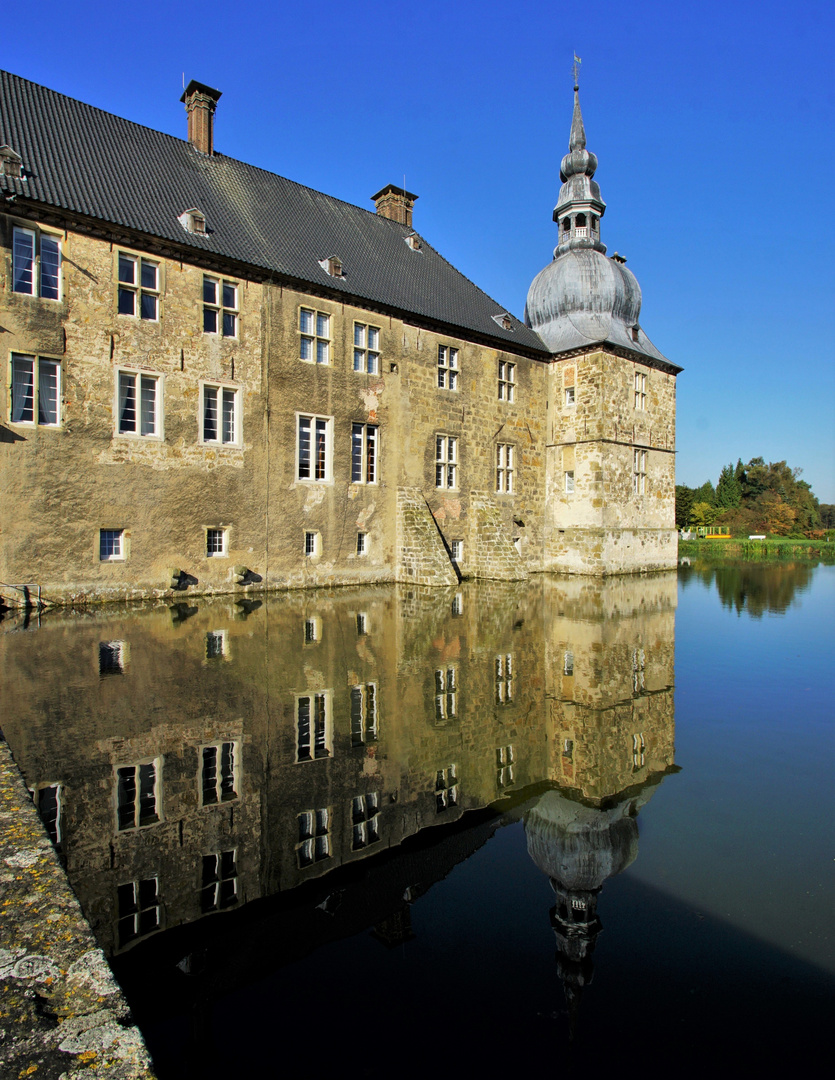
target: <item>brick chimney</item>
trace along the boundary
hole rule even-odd
[[[389,184],[371,198],[375,203],[377,215],[393,220],[408,227],[412,227],[412,213],[414,204],[418,196],[394,185]]]
[[[180,100],[185,103],[188,119],[188,141],[201,153],[208,155],[213,154],[213,117],[221,92],[191,79]]]

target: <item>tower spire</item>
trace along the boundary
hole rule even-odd
[[[600,221],[605,211],[605,203],[601,198],[599,186],[593,179],[598,163],[596,155],[586,149],[586,136],[579,98],[579,86],[578,81],[580,60],[575,54],[574,63],[574,102],[569,142],[569,153],[563,157],[560,169],[560,178],[563,182],[553,216],[559,227],[558,245],[554,252],[555,258],[567,251],[579,248],[591,248],[605,254],[606,250],[600,239]]]

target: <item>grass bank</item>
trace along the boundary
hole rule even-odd
[[[713,559],[722,558],[759,560],[811,558],[820,559],[828,563],[835,563],[835,542],[824,540],[812,540],[800,538],[774,537],[761,541],[753,541],[745,539],[713,540],[696,539],[686,540],[679,539],[678,546],[679,556],[702,557]]]

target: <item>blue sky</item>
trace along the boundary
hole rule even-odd
[[[799,466],[822,502],[835,502],[835,326],[832,189],[835,92],[831,61],[835,5],[817,0],[695,0],[687,6],[649,0],[558,5],[541,0],[384,3],[244,3],[231,7],[170,2],[157,10],[82,0],[71,6],[46,0],[38,6],[36,39],[30,17],[3,21],[0,67],[138,122],[183,137],[182,74],[223,90],[216,121],[216,149],[371,209],[370,196],[390,181],[416,192],[415,227],[465,274],[520,317],[531,279],[550,259],[557,235],[550,216],[559,191],[559,162],[567,147],[572,102],[571,53],[582,56],[581,95],[589,147],[601,160],[596,177],[608,206],[602,225],[603,242],[626,256],[643,289],[642,326],[662,352],[685,369],[679,380],[677,481],[694,486],[717,477],[723,464],[757,455]]]

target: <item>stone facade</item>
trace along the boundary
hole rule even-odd
[[[0,478],[4,499],[0,531],[0,576],[6,601],[20,599],[22,584],[34,585],[48,604],[397,581],[445,586],[462,576],[512,580],[537,571],[602,575],[670,568],[674,563],[675,368],[620,349],[590,348],[553,354],[517,321],[500,313],[485,319],[502,341],[461,325],[346,295],[342,285],[310,284],[243,262],[21,197],[26,174],[0,205]],[[410,228],[415,195],[390,186],[378,194],[378,215],[402,235],[419,278],[426,249]],[[191,141],[207,162],[212,159],[212,115],[219,93],[194,82],[189,119]],[[190,234],[207,229],[204,211],[194,207],[178,219]],[[347,280],[340,260],[332,255],[321,262],[324,282]],[[15,279],[17,257],[39,287]],[[19,254],[31,244],[32,268]],[[391,209],[408,203],[408,220]]]

